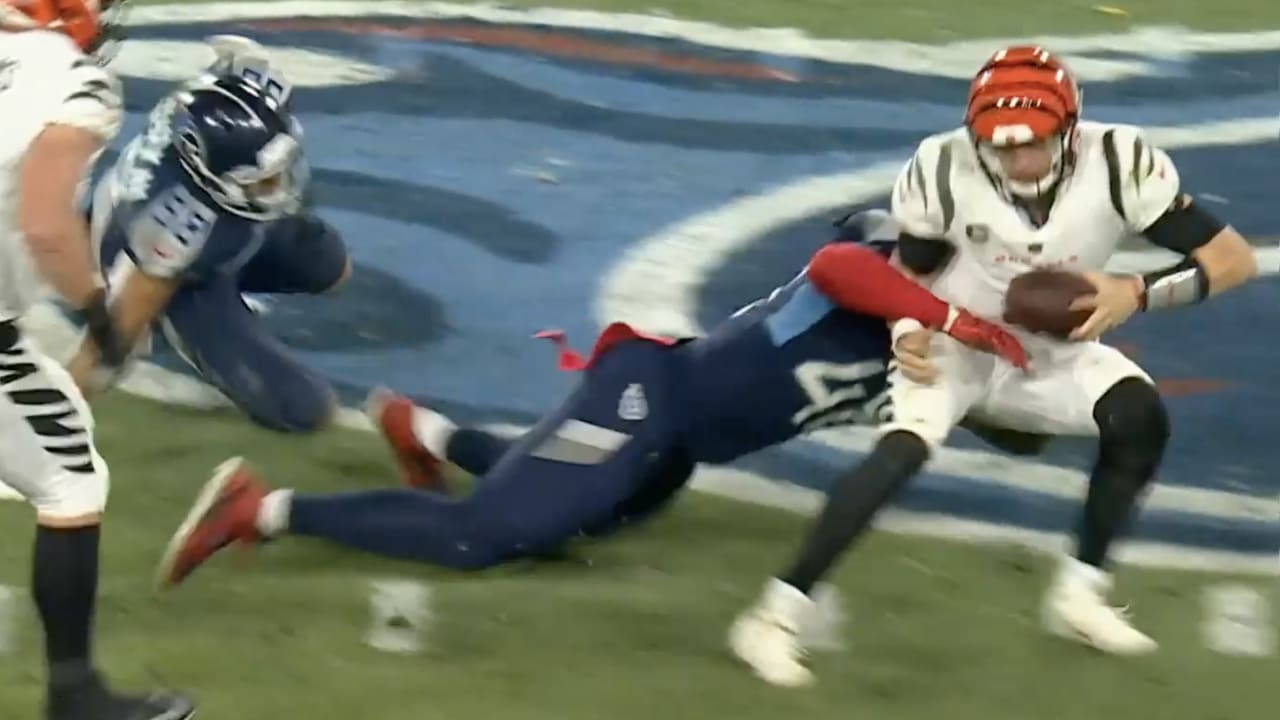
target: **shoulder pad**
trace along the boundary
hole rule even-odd
[[[89,131],[107,143],[114,138],[121,126],[123,111],[122,87],[115,75],[99,65],[91,58],[79,53],[74,53],[64,58],[61,72],[49,79],[51,86],[61,97],[48,124],[68,125]]]
[[[1174,163],[1164,151],[1148,142],[1139,128],[1126,125],[1115,125],[1106,129],[1102,136],[1102,151],[1107,165],[1110,200],[1114,209],[1135,232],[1143,232],[1174,204],[1180,193],[1180,179]]]
[[[952,189],[952,167],[956,151],[957,134],[953,132],[929,137],[921,142],[912,158],[904,166],[894,185],[891,206],[892,216],[902,231],[921,237],[940,238],[945,236],[955,216],[955,201]]]
[[[881,241],[895,241],[900,231],[889,210],[877,208],[850,213],[842,217],[834,223],[839,232],[838,240],[860,243],[871,243]]]

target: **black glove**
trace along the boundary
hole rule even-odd
[[[98,353],[99,363],[106,369],[118,369],[124,365],[128,355],[128,351],[116,328],[108,307],[106,291],[100,288],[80,313]]]

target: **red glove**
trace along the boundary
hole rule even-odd
[[[942,326],[942,330],[956,340],[972,348],[997,355],[1018,369],[1026,371],[1029,365],[1026,353],[1019,340],[1000,326],[976,317],[967,311],[951,306],[946,323]]]

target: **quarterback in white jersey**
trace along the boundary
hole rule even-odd
[[[1092,313],[1065,341],[1013,329],[1027,351],[1033,367],[1027,374],[993,357],[971,351],[906,319],[893,324],[896,371],[889,376],[893,420],[882,426],[880,439],[863,464],[837,482],[798,559],[773,581],[750,614],[756,628],[750,652],[739,652],[765,680],[784,685],[806,684],[812,680],[793,632],[815,605],[808,595],[884,504],[921,469],[931,453],[965,417],[991,427],[1015,428],[1029,436],[1077,435],[1098,437],[1099,449],[1080,523],[1075,556],[1064,558],[1042,609],[1049,630],[1118,655],[1155,651],[1157,645],[1105,601],[1112,580],[1105,569],[1110,544],[1126,530],[1139,496],[1155,475],[1169,435],[1169,417],[1149,375],[1120,352],[1096,339],[1138,311],[1188,306],[1245,282],[1257,273],[1253,250],[1239,234],[1194,204],[1181,192],[1174,162],[1133,127],[1080,122],[1080,90],[1066,65],[1041,47],[1019,46],[999,51],[982,66],[971,84],[964,128],[926,138],[898,176],[892,195],[892,217],[897,226],[896,261],[944,300],[1001,323],[1009,281],[1032,269],[1051,268],[1082,273],[1096,288],[1097,294],[1077,300],[1074,308]],[[1101,271],[1122,241],[1137,235],[1184,256],[1182,262],[1146,275],[1114,276]]]
[[[1257,274],[1253,250],[1237,232],[1198,207],[1181,191],[1177,170],[1167,154],[1150,144],[1137,128],[1079,121],[1080,91],[1067,66],[1041,47],[1012,47],[994,54],[971,84],[965,128],[927,138],[899,176],[892,197],[892,214],[899,227],[899,260],[945,300],[963,303],[978,315],[999,321],[1010,280],[1032,269],[1051,268],[1084,273],[1098,291],[1075,306],[1093,313],[1066,341],[1022,333],[1035,370],[1027,375],[985,359],[903,322],[894,327],[895,347],[905,364],[930,370],[924,378],[906,370],[894,380],[895,420],[882,429],[913,434],[930,445],[941,443],[965,414],[1037,434],[1098,436],[1099,448],[1079,529],[1075,557],[1065,559],[1043,607],[1048,629],[1116,654],[1152,652],[1157,646],[1104,601],[1111,580],[1105,570],[1109,546],[1127,527],[1140,494],[1156,474],[1169,433],[1169,418],[1149,375],[1119,351],[1096,341],[1102,333],[1125,321],[1136,311],[1188,306],[1242,283]],[[1146,275],[1111,276],[1101,270],[1123,241],[1136,236],[1184,256],[1182,262]]]
[[[90,337],[107,366],[120,364],[123,352],[90,250],[86,219],[76,206],[90,165],[118,130],[123,112],[119,82],[99,65],[92,53],[108,34],[103,13],[110,9],[103,0],[0,0],[0,193],[0,480],[20,491],[38,511],[32,591],[44,626],[48,667],[47,717],[53,720],[181,720],[193,713],[189,702],[173,697],[127,698],[109,692],[99,679],[90,658],[90,634],[97,580],[100,517],[107,499],[107,468],[93,446],[91,414],[70,375],[22,336],[18,321],[46,284],[84,317]]]

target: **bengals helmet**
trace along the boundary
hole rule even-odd
[[[990,57],[974,77],[969,90],[965,122],[986,171],[1004,189],[1018,196],[1039,196],[1054,187],[1070,169],[1074,162],[1082,95],[1074,76],[1065,63],[1045,49],[1037,46],[1014,46],[1000,50]],[[999,148],[1046,143],[1052,153],[1051,167],[1045,176],[1033,181],[1015,180],[1006,176],[998,159]]]
[[[126,0],[0,0],[0,25],[8,29],[25,30],[42,28],[60,32],[68,36],[86,53],[93,53],[110,41],[118,39],[118,24],[112,20],[121,10]]]

